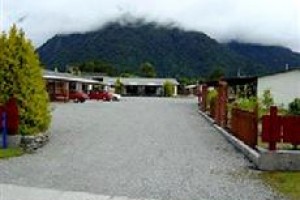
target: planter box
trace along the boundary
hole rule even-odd
[[[14,136],[9,135],[8,138],[8,147],[12,148],[16,148],[20,146],[21,139],[21,135],[12,135]]]
[[[23,136],[21,140],[21,146],[25,152],[29,153],[33,153],[38,149],[42,147],[48,142],[50,137],[50,133],[48,132],[44,132],[46,133],[41,133],[37,135],[31,136]]]
[[[21,140],[21,136],[19,135],[8,135],[7,138],[7,143],[9,148],[16,148],[20,146]],[[0,136],[0,146],[2,149],[2,142],[3,144],[2,138],[3,140],[2,135],[1,133]]]

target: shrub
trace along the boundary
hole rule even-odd
[[[168,97],[172,97],[173,96],[175,91],[174,90],[174,85],[173,83],[169,81],[165,81],[163,86],[164,90],[164,96]]]
[[[261,101],[262,105],[264,109],[269,110],[272,105],[274,105],[274,100],[270,90],[265,90],[263,93],[263,95]]]
[[[124,86],[120,79],[121,78],[118,78],[115,83],[115,93],[119,94],[123,94],[122,93]]]
[[[218,95],[218,94],[217,90],[213,89],[211,90],[209,90],[207,94],[206,104],[209,105],[211,105],[211,102],[216,100],[216,99]]]
[[[49,108],[49,98],[45,87],[45,83],[42,76],[42,70],[39,59],[31,42],[27,39],[26,39],[22,30],[18,30],[15,25],[10,30],[8,35],[0,34],[0,104],[4,104],[6,102],[12,97],[16,98],[19,110],[20,123],[18,132],[23,135],[33,135],[47,130],[49,126],[51,118]]]
[[[289,104],[289,108],[288,113],[294,115],[300,115],[300,98],[295,98],[297,99],[293,99],[295,100]]]
[[[258,99],[255,97],[251,97],[249,98],[241,98],[236,101],[236,104],[240,109],[248,111],[252,111],[251,112],[255,110],[255,109],[258,104]]]

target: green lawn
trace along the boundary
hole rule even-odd
[[[299,200],[300,198],[300,172],[266,172],[262,174],[264,180],[274,188],[280,192],[290,197],[294,200]]]
[[[18,148],[15,148],[11,149],[0,149],[0,159],[6,159],[12,157],[17,157],[23,155],[23,153],[22,149]]]

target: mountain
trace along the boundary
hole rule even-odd
[[[294,52],[287,48],[276,46],[264,46],[260,44],[241,43],[233,41],[233,42],[228,43],[227,46],[233,51],[241,55],[262,65],[266,66],[265,71],[266,72],[273,73],[271,72],[281,71],[285,69],[286,65],[293,68],[298,67],[300,67],[300,53],[298,53]]]
[[[154,66],[158,76],[163,77],[169,76],[176,77],[206,77],[215,70],[222,69],[228,77],[236,75],[237,71],[241,71],[243,75],[252,75],[261,74],[270,71],[275,71],[282,67],[282,63],[289,63],[292,59],[291,66],[300,66],[299,55],[281,47],[268,47],[245,44],[241,44],[234,42],[227,44],[222,44],[211,38],[207,35],[201,32],[183,30],[173,26],[166,26],[153,23],[127,23],[111,22],[98,30],[85,33],[68,34],[55,36],[49,40],[37,50],[43,63],[48,69],[52,69],[56,67],[63,71],[66,65],[72,65],[89,61],[100,60],[112,64],[116,68],[118,72],[137,72],[142,63],[149,62]],[[280,57],[280,62],[274,61]]]

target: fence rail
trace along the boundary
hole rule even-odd
[[[237,108],[233,108],[231,114],[231,122],[230,127],[229,127],[234,136],[241,140],[242,141],[246,144],[253,148],[255,148],[257,144],[258,132],[257,125],[257,121],[258,121],[256,112],[251,112],[242,110]]]
[[[278,115],[278,111],[277,107],[271,107],[270,114],[271,115],[267,115],[263,116],[262,121],[262,141],[265,142],[269,143],[269,149],[272,150],[276,150],[276,143],[280,143],[281,142],[285,143],[289,143],[295,146],[300,145],[300,116],[282,116]]]
[[[291,143],[296,149],[300,142],[300,116],[278,116],[278,108],[274,106],[270,108],[270,115],[266,115],[262,117],[262,124],[259,123],[258,118],[258,108],[256,108],[254,112],[245,111],[237,108],[233,108],[230,114],[227,108],[228,94],[227,83],[220,81],[215,85],[213,86],[218,92],[218,96],[209,102],[207,100],[209,86],[205,84],[199,87],[198,100],[199,107],[203,112],[207,112],[215,121],[215,123],[224,128],[229,128],[233,135],[254,149],[258,142],[258,128],[261,124],[262,131],[261,136],[262,142],[265,142],[269,144],[269,150],[276,150],[276,143]]]
[[[204,112],[208,111],[210,116],[213,118],[218,125],[225,128],[229,128],[235,137],[236,137],[254,149],[256,147],[258,138],[258,122],[257,109],[253,112],[249,112],[241,110],[237,108],[233,108],[230,114],[231,118],[229,121],[228,116],[227,104],[228,98],[228,87],[226,82],[219,81],[216,89],[218,94],[216,98],[211,99],[211,101],[207,102],[208,87],[204,83],[199,90],[199,95],[198,100],[199,108]]]
[[[216,118],[216,102],[217,104],[216,99],[212,99],[209,103],[209,112],[210,116],[214,119]]]

